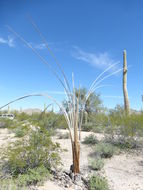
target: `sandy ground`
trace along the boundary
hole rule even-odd
[[[105,177],[106,175],[111,190],[143,190],[143,153],[139,153],[138,155],[136,154],[125,154],[117,155],[111,158],[106,160],[105,165],[103,171],[104,169]],[[62,153],[61,154],[62,161],[63,165],[62,168],[65,170],[69,170],[70,165],[72,164],[71,147],[70,140],[68,139],[58,139],[57,137],[53,137],[53,141],[60,143],[61,147],[62,148],[68,150]],[[81,165],[81,171],[83,172],[87,172],[88,170],[88,165],[89,155],[92,151],[92,148],[89,146],[81,144],[81,157],[80,161]],[[7,129],[0,129],[0,148],[5,146],[8,142],[12,142],[15,140],[14,135],[15,134],[9,133]],[[56,185],[54,182],[50,181],[46,181],[43,186],[37,187],[36,190],[64,190],[64,189]],[[89,132],[82,132],[82,140],[91,133]],[[103,134],[96,134],[98,139],[102,139],[103,138]],[[65,130],[60,130],[61,133],[65,133],[67,131]],[[70,189],[72,188],[68,189],[66,190],[73,190],[76,188]]]
[[[106,177],[107,177],[108,181],[109,184],[112,190],[143,190],[143,155],[133,155],[127,154],[129,155],[121,155],[115,156],[110,160],[107,161],[104,168]]]
[[[9,132],[7,128],[3,128],[5,129],[0,129],[0,147],[2,147],[6,145],[10,142],[11,142],[15,141],[13,137],[14,137],[14,134]]]
[[[46,181],[43,186],[37,187],[36,186],[36,190],[62,190],[64,189],[58,186],[54,183],[51,181]]]

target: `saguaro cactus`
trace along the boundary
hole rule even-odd
[[[127,61],[126,54],[126,50],[124,50],[123,53],[123,88],[124,102],[124,109],[126,114],[128,115],[130,111],[129,101],[127,87]]]

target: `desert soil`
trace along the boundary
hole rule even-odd
[[[102,172],[107,178],[110,188],[110,190],[143,190],[143,152],[137,153],[139,154],[132,153],[116,155],[111,158],[106,160],[105,165]],[[61,155],[63,166],[62,165],[63,170],[64,170],[68,171],[71,164],[72,164],[71,147],[70,140],[68,139],[60,139],[57,137],[53,137],[53,141],[60,143],[62,149],[64,149],[67,151],[62,152]],[[89,156],[93,151],[91,147],[87,145],[81,144],[81,161],[80,159],[81,167],[81,172],[85,173],[85,174],[89,172],[88,164]],[[14,134],[10,133],[7,129],[0,129],[0,148],[2,148],[8,144],[6,143],[9,143],[15,141]],[[51,181],[46,181],[43,186],[37,187],[36,190],[64,190],[64,189],[58,186],[58,185]],[[82,140],[91,133],[89,132],[82,132]],[[94,134],[96,135],[98,139],[102,139],[104,135],[100,134]],[[65,133],[68,131],[64,130],[60,130],[60,133]],[[68,190],[73,190],[76,188],[65,188]]]

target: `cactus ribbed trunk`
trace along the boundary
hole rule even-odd
[[[126,114],[128,115],[130,112],[129,100],[128,96],[127,85],[127,61],[126,54],[126,50],[124,50],[123,53],[123,88],[124,102],[124,109]]]

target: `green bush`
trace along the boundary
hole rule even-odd
[[[116,147],[111,144],[107,143],[104,143],[102,142],[98,144],[95,146],[95,153],[103,158],[111,158],[114,154],[118,152]]]
[[[13,190],[26,190],[30,189],[26,186],[33,185],[34,185],[38,183],[39,181],[40,185],[46,178],[50,178],[50,173],[48,169],[43,166],[38,167],[33,169],[28,169],[26,173],[22,174],[19,174],[16,178],[12,178],[2,179],[0,181],[0,190],[4,190],[8,189]]]
[[[43,112],[40,114],[33,114],[31,117],[30,121],[34,126],[38,126],[39,128],[39,126],[44,129],[48,130],[51,135],[54,135],[55,133],[55,129],[57,128],[58,114],[56,114],[53,112],[49,112],[47,113]]]
[[[90,161],[90,168],[94,170],[101,170],[103,168],[104,164],[104,163],[103,159],[99,158],[97,158],[95,159]]]
[[[94,175],[90,178],[89,183],[89,190],[109,190],[108,184],[106,179],[97,175]]]
[[[30,117],[30,115],[29,115],[24,112],[20,113],[17,113],[16,116],[17,121],[24,121],[29,119]]]
[[[101,112],[97,113],[92,113],[89,115],[89,119],[94,125],[93,130],[94,130],[98,132],[103,132],[105,126],[106,127],[108,124],[108,117],[104,112]]]
[[[4,173],[6,173],[10,174],[15,177],[16,177],[20,174],[26,174],[29,169],[34,169],[42,166],[50,170],[52,166],[53,167],[54,167],[58,164],[60,160],[57,151],[59,149],[59,145],[57,144],[52,143],[51,139],[48,132],[46,131],[39,130],[31,133],[28,138],[24,139],[25,140],[20,140],[14,143],[5,151],[3,159],[5,160],[3,164],[3,169]]]
[[[29,189],[25,186],[18,186],[18,185],[15,179],[9,178],[11,179],[1,179],[0,182],[0,190],[27,190]]]
[[[57,123],[56,122],[56,127],[60,129],[67,129],[67,123],[63,114],[58,114]]]
[[[29,131],[29,127],[24,125],[25,126],[22,125],[17,127],[12,131],[15,133],[15,137],[22,137],[26,135]]]
[[[142,136],[143,134],[143,113],[141,112],[139,113],[133,112],[129,115],[127,116],[124,111],[124,108],[118,105],[117,105],[115,109],[114,110],[110,110],[109,117],[110,127],[111,125],[114,130],[113,132],[115,133],[115,131],[117,135],[120,135],[125,137],[129,137]]]
[[[85,138],[83,142],[85,144],[92,144],[93,145],[98,143],[97,137],[94,135],[92,134],[86,137]]]
[[[12,120],[4,118],[0,118],[0,128],[8,128],[9,129],[13,128],[13,125],[15,128],[16,122],[13,120]]]
[[[93,132],[96,133],[103,133],[105,129],[105,126],[100,125],[96,126],[94,125],[92,129]]]
[[[105,143],[111,143],[112,145],[117,147],[121,149],[133,149],[141,147],[141,142],[138,140],[131,137],[118,136],[114,138],[106,137],[104,140]]]
[[[95,124],[93,120],[92,122],[88,122],[84,124],[82,124],[82,131],[88,131],[86,132],[92,131],[96,133],[102,133],[104,130],[104,126],[100,125],[96,125],[96,122]]]
[[[24,186],[37,184],[39,181],[40,183],[43,182],[48,176],[48,178],[50,177],[50,173],[48,169],[43,166],[38,167],[33,169],[28,169],[26,173],[21,175],[22,174],[18,175],[17,180],[18,187],[19,186]]]
[[[91,122],[87,122],[89,123],[82,124],[82,131],[92,131],[93,127],[93,123]]]

